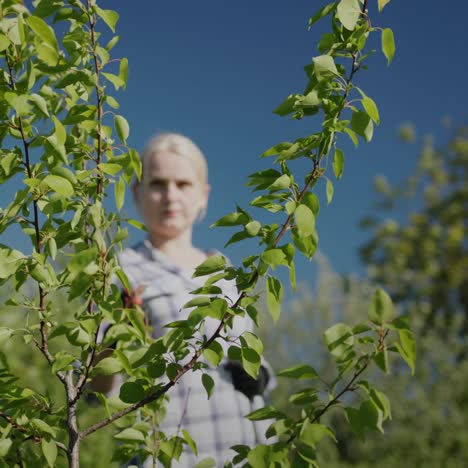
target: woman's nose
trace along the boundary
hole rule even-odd
[[[171,182],[170,182],[166,185],[165,190],[165,194],[164,192],[165,197],[168,201],[172,201],[176,199],[177,197],[178,188],[177,187],[175,183]]]

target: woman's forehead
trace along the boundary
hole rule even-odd
[[[156,176],[166,178],[181,178],[198,179],[198,176],[192,160],[176,153],[163,151],[152,153],[147,155],[144,162],[144,173],[148,176]]]

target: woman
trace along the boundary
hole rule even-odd
[[[133,248],[124,250],[120,257],[120,262],[130,281],[134,291],[142,290],[141,299],[155,338],[164,334],[164,325],[187,317],[189,310],[180,308],[194,297],[189,293],[202,285],[207,278],[191,278],[195,267],[208,258],[211,253],[205,252],[194,246],[192,242],[193,225],[205,214],[210,188],[208,184],[206,160],[198,147],[190,139],[178,134],[163,134],[153,138],[143,153],[143,172],[141,181],[134,185],[134,198],[139,211],[148,229],[148,239]],[[209,401],[201,382],[201,372],[188,372],[169,392],[170,401],[167,405],[167,412],[161,427],[167,436],[177,435],[185,428],[197,442],[198,458],[190,450],[183,453],[177,466],[191,467],[205,457],[214,457],[218,467],[236,454],[228,448],[239,443],[253,446],[260,441],[264,442],[265,425],[257,428],[243,417],[252,410],[250,399],[236,389],[249,380],[242,369],[231,362],[226,362],[216,369],[206,370],[215,382],[215,390]],[[250,319],[236,317],[229,335],[236,337],[253,328]],[[223,290],[223,296],[233,304],[238,296],[235,285],[225,280],[215,283]],[[216,329],[219,321],[208,317],[205,323],[204,334],[209,337]],[[263,377],[267,377],[267,371],[262,367]],[[247,393],[252,401],[252,394]]]

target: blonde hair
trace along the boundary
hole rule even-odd
[[[195,171],[202,183],[208,183],[208,169],[206,160],[200,148],[190,139],[182,134],[174,133],[161,133],[152,138],[146,146],[142,153],[142,158],[143,168],[142,177],[144,177],[144,170],[145,160],[147,160],[150,155],[160,152],[169,152],[177,154],[191,161]]]

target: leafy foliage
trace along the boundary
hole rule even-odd
[[[266,299],[272,318],[279,319],[284,288],[273,272],[282,265],[289,270],[291,285],[295,286],[294,258],[297,250],[311,259],[319,243],[315,225],[319,209],[318,197],[312,192],[320,178],[326,178],[327,202],[333,201],[333,184],[326,175],[328,157],[333,153],[336,178],[343,176],[344,154],[338,147],[338,135],[345,133],[358,146],[359,137],[369,142],[380,117],[375,102],[355,86],[353,81],[368,53],[364,52],[369,35],[381,31],[369,24],[366,0],[345,0],[325,6],[311,19],[310,24],[328,17],[332,30],[319,45],[319,52],[305,68],[307,77],[306,91],[288,96],[274,112],[297,120],[320,113],[324,121],[317,132],[292,142],[283,142],[266,151],[263,156],[275,156],[276,168],[252,173],[249,183],[257,193],[250,206],[267,210],[276,219],[263,225],[240,207],[214,224],[240,228],[226,244],[257,237],[260,248],[239,267],[229,266],[222,255],[211,257],[196,268],[194,275],[207,278],[186,307],[193,307],[187,319],[169,324],[166,336],[154,341],[140,307],[122,300],[116,277],[130,296],[128,281],[115,256],[127,235],[122,216],[104,207],[104,200],[113,191],[117,212],[123,206],[126,186],[142,172],[138,153],[126,144],[131,129],[126,119],[115,112],[119,105],[112,93],[127,85],[128,59],[110,60],[110,53],[118,38],[112,35],[105,45],[99,27],[105,25],[114,34],[119,13],[101,8],[93,0],[36,0],[31,11],[20,0],[3,1],[0,25],[1,76],[0,140],[2,144],[0,182],[22,187],[0,212],[0,233],[17,225],[31,241],[31,255],[0,245],[0,281],[15,290],[6,305],[18,314],[25,310],[27,318],[19,328],[2,327],[0,334],[2,343],[20,335],[27,346],[35,346],[61,386],[62,396],[56,400],[36,389],[23,387],[7,367],[0,376],[1,434],[0,456],[10,465],[36,464],[53,466],[66,456],[70,467],[80,466],[80,443],[99,430],[113,424],[119,444],[112,459],[122,464],[138,454],[142,459],[152,456],[168,467],[187,448],[196,451],[196,443],[188,433],[165,434],[159,430],[159,422],[164,416],[164,403],[172,388],[189,372],[202,371],[201,383],[210,397],[215,388],[201,355],[214,367],[223,359],[222,340],[229,344],[229,358],[239,360],[248,374],[257,377],[264,345],[255,334],[245,333],[234,343],[226,333],[235,315],[257,316],[255,287],[261,278],[266,278]],[[367,429],[382,429],[382,422],[390,417],[387,401],[370,383],[362,384],[358,379],[374,361],[382,368],[387,350],[395,348],[412,367],[414,363],[412,332],[393,316],[392,300],[379,289],[373,300],[368,321],[353,328],[341,322],[324,331],[325,343],[336,367],[334,381],[328,385],[326,398],[317,387],[307,387],[289,397],[302,410],[295,418],[270,410],[250,417],[273,417],[268,434],[272,444],[238,448],[232,464],[300,466],[317,464],[317,443],[335,436],[330,428],[320,418],[358,384],[365,387],[360,407],[343,407],[352,428],[362,437]],[[123,372],[126,378],[118,397],[95,393],[106,415],[93,424],[79,415],[79,404],[90,391],[90,380]],[[223,278],[235,282],[240,296],[233,304],[226,301],[217,282]],[[291,379],[316,378],[314,369],[307,364],[282,373]],[[394,53],[393,36],[387,27],[382,34],[382,50],[390,63]],[[309,161],[310,172],[294,175],[288,162],[300,158]],[[220,320],[215,334],[203,336],[203,323],[206,316]],[[99,330],[104,321],[110,326],[105,339],[100,343]],[[71,318],[63,309],[72,305],[75,312]],[[210,458],[198,466],[212,466]]]

